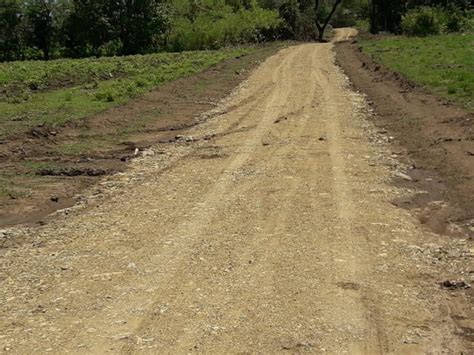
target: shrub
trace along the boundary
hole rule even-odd
[[[442,33],[465,32],[471,32],[474,28],[474,15],[472,10],[462,10],[455,6],[450,6],[446,8],[436,7],[421,7],[415,8],[407,12],[402,21],[402,29],[405,34],[415,36],[424,36]]]
[[[336,11],[336,12],[331,20],[331,25],[334,27],[351,27],[356,25],[357,23],[357,14],[353,11],[349,9],[344,9],[344,8],[339,11]]]
[[[423,6],[423,7],[416,8],[409,11],[407,13],[402,20],[402,29],[405,34],[413,36],[422,36],[435,35],[441,33],[441,26],[437,14],[437,9]]]
[[[275,29],[279,26],[281,21],[276,11],[266,10],[259,8],[253,8],[249,10],[241,10],[237,12],[223,11],[210,12],[196,15],[192,21],[183,17],[176,19],[168,40],[168,49],[172,51],[201,50],[199,49],[217,49],[227,45],[237,44],[249,42],[259,42],[265,39],[263,35],[268,32],[271,33],[271,29]]]
[[[463,14],[463,16],[460,21],[460,27],[462,32],[473,32],[474,30],[474,10],[467,11],[467,9]]]

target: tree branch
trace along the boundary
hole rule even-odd
[[[321,29],[324,31],[324,30],[327,26],[330,20],[336,11],[338,6],[339,6],[342,1],[343,0],[336,0],[329,15],[328,15],[323,24],[324,25],[319,24],[319,22],[320,21],[316,20],[316,25],[319,31],[320,28]],[[316,0],[316,3],[320,3],[318,2],[320,1]]]
[[[342,0],[336,0],[329,15],[328,15],[323,24],[320,24],[320,23],[317,18],[316,14],[314,15],[316,16],[315,23],[319,33],[319,37],[320,41],[323,39],[323,35],[326,28],[330,20],[336,11],[338,6],[342,3]],[[319,7],[319,0],[315,0],[315,11],[317,14],[317,11]]]

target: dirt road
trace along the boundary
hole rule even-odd
[[[423,229],[412,215],[390,203],[390,198],[407,193],[389,184],[396,165],[387,146],[366,118],[369,113],[364,98],[350,89],[344,75],[334,64],[333,44],[308,44],[286,48],[268,59],[222,104],[202,118],[207,120],[173,144],[156,146],[134,162],[130,171],[108,178],[75,208],[65,211],[53,222],[39,229],[6,231],[3,236],[19,239],[23,244],[2,249],[1,298],[1,348],[16,353],[46,352],[123,353],[141,352],[160,353],[251,353],[296,352],[363,353],[447,351],[454,352],[469,349],[459,325],[452,320],[453,304],[449,292],[437,283],[456,274],[457,262],[433,257],[434,250],[448,250],[452,243]],[[465,315],[463,327],[470,328],[469,315]]]
[[[347,41],[354,37],[358,35],[358,30],[354,28],[338,28],[334,30],[334,35],[332,39],[333,44],[334,43]]]

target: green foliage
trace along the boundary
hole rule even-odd
[[[8,60],[19,59],[21,55],[21,48],[22,24],[21,7],[19,1],[15,0],[1,0],[0,5],[0,60]]]
[[[66,48],[65,55],[77,57],[108,55],[123,55],[152,52],[159,50],[164,38],[169,29],[169,15],[167,6],[159,0],[121,1],[104,0],[92,1],[74,0],[71,14],[65,19],[64,34],[64,44]]]
[[[456,7],[450,6],[446,8],[438,7],[428,7],[422,6],[411,10],[403,17],[402,24],[403,33],[412,36],[422,36],[433,35],[442,33],[463,32],[468,32],[472,30],[472,24],[473,12],[467,10],[463,11]]]
[[[317,38],[317,29],[315,23],[315,17],[314,8],[300,3],[296,0],[289,0],[281,5],[279,9],[279,13],[284,22],[281,31],[282,36],[285,38],[290,38],[300,40],[313,40]],[[320,7],[319,10],[324,11],[325,7]]]
[[[435,8],[427,7],[423,6],[409,11],[403,18],[402,23],[402,29],[405,34],[415,36],[420,36],[435,35],[441,33],[441,24],[439,20]]]
[[[65,59],[50,61],[31,61],[0,63],[0,85],[4,88],[0,98],[0,137],[27,130],[38,124],[60,125],[73,120],[82,119],[100,111],[125,102],[164,83],[204,70],[223,60],[249,53],[250,49],[241,48],[216,51],[204,51],[173,53],[164,53],[119,57],[76,59]]]
[[[54,19],[54,3],[46,0],[32,0],[26,11],[26,19],[27,29],[26,38],[31,48],[38,48],[43,54],[44,60],[49,60],[53,44],[53,38],[57,31]]]
[[[335,27],[352,27],[356,25],[357,23],[358,18],[356,12],[355,12],[350,9],[346,8],[342,8],[341,10],[336,12],[333,17],[331,21],[332,26]]]
[[[474,34],[448,34],[421,38],[411,37],[391,37],[378,40],[362,41],[363,51],[390,68],[423,85],[440,95],[461,103],[469,110],[474,110],[474,65],[473,61],[474,55]]]
[[[279,6],[279,12],[283,22],[280,33],[282,37],[300,40],[322,40],[323,35],[327,25],[339,26],[347,24],[355,24],[355,20],[357,15],[353,1],[348,0],[344,2],[333,0],[285,0]],[[331,16],[334,5],[340,6],[341,10],[336,12]],[[330,21],[326,24],[326,20]]]
[[[394,33],[400,33],[402,30],[402,19],[407,17],[405,27],[410,31],[418,31],[422,34],[428,32],[436,32],[438,23],[441,27],[440,31],[444,30],[443,26],[446,25],[451,28],[451,32],[463,31],[462,26],[466,19],[469,23],[469,18],[465,18],[473,8],[472,5],[472,0],[424,0],[397,1],[389,0],[370,0],[369,13],[371,33],[376,33],[380,31],[388,31]],[[428,7],[433,8],[427,10],[422,7]],[[443,14],[438,11],[442,9]],[[459,24],[458,20],[462,21]],[[451,23],[447,24],[448,20]]]
[[[207,1],[200,4],[193,2],[185,2],[177,3],[169,36],[167,40],[167,49],[173,51],[208,49],[216,49],[228,45],[250,42],[261,42],[281,24],[276,11],[263,9],[251,3],[233,1],[228,5],[219,1]]]
[[[255,0],[121,0],[0,0],[0,61],[48,58],[126,55],[139,53],[143,54],[166,50],[178,51],[196,49],[214,49],[238,43],[258,42],[276,37],[281,22],[276,9],[262,9]]]

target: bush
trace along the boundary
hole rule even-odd
[[[463,11],[454,6],[450,6],[445,9],[440,7],[421,7],[415,8],[407,12],[402,21],[402,27],[404,34],[415,36],[424,36],[444,33],[471,32],[474,28],[474,18],[473,11],[465,10]]]
[[[336,12],[331,20],[331,25],[334,27],[352,27],[356,25],[357,23],[357,14],[351,10],[349,9],[344,9],[344,8],[339,11],[336,11]]]
[[[217,49],[225,46],[251,42],[260,42],[266,39],[264,34],[273,32],[270,30],[278,28],[281,22],[276,11],[266,10],[259,8],[253,8],[249,10],[239,10],[238,12],[226,11],[213,12],[199,14],[192,20],[183,17],[176,19],[168,40],[168,49],[171,51],[179,51],[209,49]]]
[[[460,21],[460,31],[463,32],[469,33],[474,32],[474,10],[469,10],[471,11],[464,11],[463,16]]]
[[[441,32],[441,26],[437,14],[437,9],[423,6],[423,7],[416,8],[409,11],[407,13],[402,20],[402,29],[405,34],[413,36],[424,36],[440,34]]]

